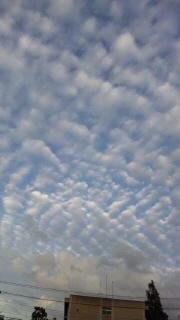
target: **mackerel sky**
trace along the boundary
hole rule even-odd
[[[43,286],[99,292],[104,291],[106,274],[108,274],[109,292],[113,280],[115,294],[143,296],[148,282],[153,278],[162,296],[179,296],[180,288],[180,169],[180,131],[179,78],[180,56],[179,23],[180,5],[178,0],[128,0],[124,1],[96,0],[0,0],[0,192],[1,196],[0,209],[0,279]],[[14,299],[2,297],[0,303],[7,312],[20,312],[20,306],[13,307]],[[1,285],[4,290],[14,292],[14,288]],[[24,290],[16,288],[16,292],[30,293]],[[34,291],[35,296],[48,294]]]

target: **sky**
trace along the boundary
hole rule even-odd
[[[180,201],[180,126],[179,85],[180,58],[179,21],[180,5],[178,0],[129,0],[123,1],[111,0],[0,0],[0,7],[0,202],[0,280],[33,284],[44,287],[105,293],[106,274],[108,278],[108,294],[112,294],[110,283],[114,282],[114,295],[144,296],[149,281],[153,278],[162,297],[180,297],[180,219],[179,215]],[[26,318],[28,311],[19,302],[34,306],[34,301],[7,296],[0,295],[0,311]],[[2,290],[44,297],[63,297],[60,293],[33,290],[0,284]],[[46,305],[62,310],[62,306],[47,301]],[[177,311],[168,310],[172,320],[177,318]],[[177,307],[180,300],[167,302]]]

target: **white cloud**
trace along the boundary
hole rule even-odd
[[[12,30],[12,26],[13,22],[11,18],[12,17],[5,16],[4,19],[1,19],[0,24],[0,30],[1,34],[6,35],[4,34],[9,35]]]
[[[140,59],[142,59],[142,55],[141,52],[137,46],[134,39],[132,34],[128,32],[124,33],[117,38],[114,44],[114,49],[116,57],[121,61],[125,63],[133,60],[137,61]]]
[[[16,194],[8,196],[6,196],[3,200],[5,209],[7,213],[11,213],[16,212],[21,209],[22,209],[23,206],[20,196],[19,196]]]
[[[1,68],[7,68],[12,70],[13,71],[21,71],[23,70],[25,66],[25,62],[22,56],[21,56],[17,54],[16,55],[12,52],[2,47],[0,49],[0,62]]]
[[[72,0],[66,0],[68,1],[62,0],[54,0],[51,2],[50,9],[53,15],[62,17],[66,17],[68,15],[72,15],[72,13],[75,7],[74,1]]]
[[[84,24],[84,31],[89,34],[94,34],[95,31],[96,33],[96,21],[95,17],[92,17],[88,19]]]
[[[176,3],[171,7],[167,2],[150,4],[142,0],[137,5],[128,0],[122,3],[104,1],[82,2],[54,0],[43,5],[41,1],[36,4],[32,2],[25,3],[15,0],[13,7],[8,0],[2,4],[2,22],[0,55],[1,79],[0,94],[1,98],[0,115],[1,126],[0,153],[0,172],[2,201],[1,216],[1,246],[6,248],[7,256],[2,252],[3,259],[0,263],[0,269],[5,278],[37,283],[41,285],[99,291],[99,282],[108,271],[116,283],[116,292],[138,295],[144,291],[149,280],[155,279],[163,294],[178,294],[179,258],[179,210],[179,128],[178,59],[177,22]]]
[[[43,37],[46,36],[54,34],[57,30],[53,20],[48,18],[48,17],[43,15],[36,11],[28,11],[26,15],[26,23],[29,31],[30,30],[36,31],[38,27],[39,29],[39,30],[42,34]]]
[[[122,16],[123,12],[122,6],[121,6],[120,2],[116,1],[112,1],[111,6],[111,12],[113,16],[114,17],[118,19]]]
[[[29,173],[31,169],[31,167],[29,166],[25,167],[23,167],[19,169],[14,173],[11,175],[11,179],[13,180],[15,184],[20,183]]]
[[[50,55],[53,51],[51,47],[46,45],[45,45],[38,40],[36,39],[34,39],[26,35],[23,35],[19,40],[19,45],[21,49],[27,51],[29,53],[39,56],[46,55]]]
[[[27,140],[23,142],[23,143],[21,152],[23,156],[27,157],[28,156],[37,157],[37,159],[43,159],[44,157],[44,161],[48,161],[59,168],[60,170],[65,171],[66,171],[66,169],[64,165],[61,165],[61,163],[59,159],[58,158],[44,142],[40,140]]]

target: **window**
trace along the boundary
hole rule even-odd
[[[111,307],[102,307],[102,315],[105,315],[110,316],[112,311]]]

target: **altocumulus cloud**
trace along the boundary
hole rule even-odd
[[[133,1],[85,0],[17,1],[2,0],[0,6],[0,77],[1,81],[0,134],[1,224],[0,268],[4,279],[66,289],[84,290],[97,292],[106,272],[115,283],[116,294],[143,295],[148,280],[155,279],[162,295],[178,296],[180,271],[179,241],[180,221],[179,215],[180,151],[180,115],[178,86],[179,56],[179,21],[178,17],[179,3],[175,0],[162,2],[141,0],[137,4]],[[5,300],[4,308],[9,312],[20,312],[21,308],[13,307],[14,299]]]

